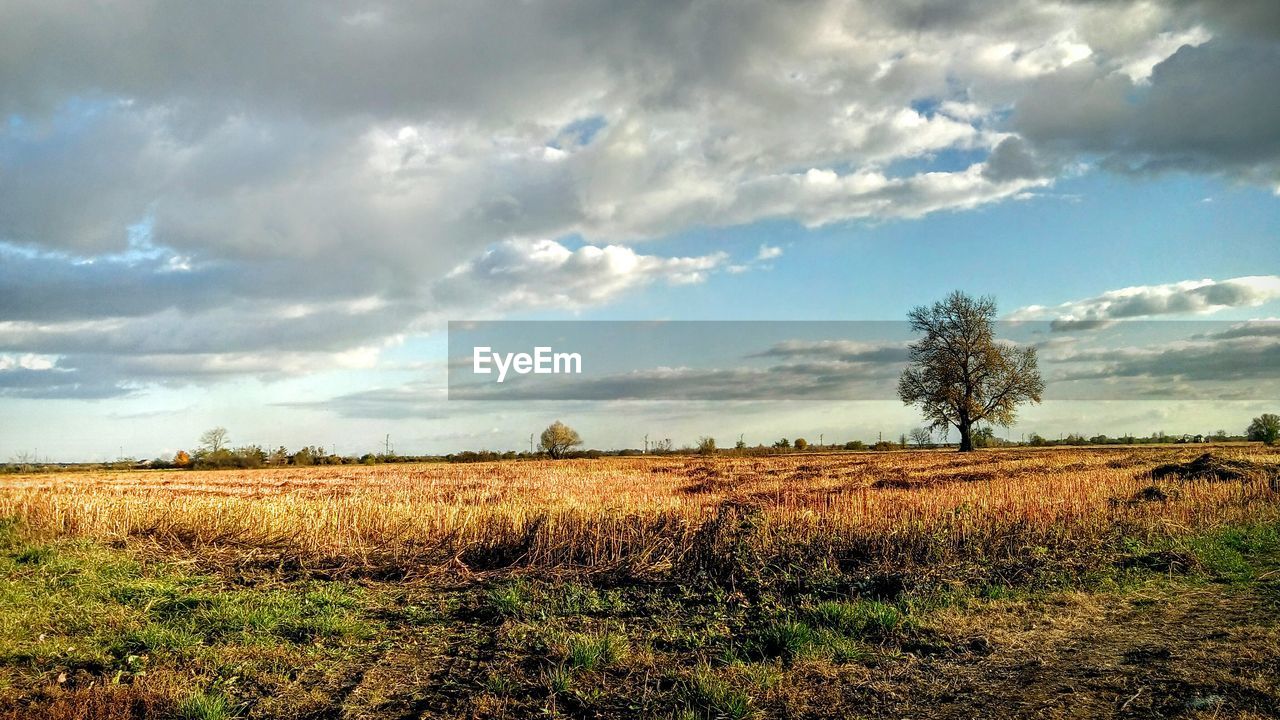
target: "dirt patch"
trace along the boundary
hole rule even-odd
[[[687,494],[698,494],[729,491],[735,484],[719,469],[711,465],[701,465],[693,467],[686,471],[686,477],[691,481],[680,487],[679,492]]]
[[[871,484],[871,488],[882,489],[909,489],[921,486],[925,483],[913,481],[904,477],[890,477],[875,480]]]
[[[1174,490],[1166,490],[1158,486],[1152,485],[1139,490],[1132,499],[1143,502],[1164,502],[1177,497],[1178,493]]]
[[[27,702],[5,707],[0,711],[2,720],[143,720],[156,717],[174,717],[174,702],[166,696],[128,685],[105,685],[65,690],[57,685],[39,688]]]
[[[1211,453],[1204,453],[1192,461],[1181,463],[1171,463],[1160,465],[1151,470],[1151,475],[1154,479],[1177,478],[1185,480],[1207,480],[1216,482],[1262,480],[1269,482],[1274,489],[1280,484],[1280,466],[1265,464],[1244,460],[1218,457]]]
[[[991,638],[995,650],[981,659],[972,656],[927,658],[918,671],[935,682],[923,681],[892,710],[915,717],[1260,717],[1272,717],[1280,711],[1280,686],[1273,671],[1280,658],[1280,634],[1256,595],[1218,587],[1203,591],[1163,590],[1132,597],[1081,594],[959,618],[948,630],[959,638],[976,635]]]

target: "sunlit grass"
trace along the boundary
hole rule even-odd
[[[990,558],[1053,552],[1055,548],[1106,538],[1122,527],[1127,535],[1178,535],[1275,512],[1277,494],[1265,483],[1183,482],[1169,498],[1152,501],[1140,492],[1153,484],[1147,470],[1159,463],[1188,458],[1204,449],[1163,447],[991,451],[973,454],[922,452],[698,458],[680,457],[489,463],[323,467],[211,472],[109,472],[5,477],[0,483],[0,516],[14,517],[36,532],[113,540],[138,536],[203,548],[257,549],[309,559],[351,563],[479,570],[503,567],[627,568],[657,573],[687,561],[702,547],[715,552],[755,550],[769,557],[803,546],[811,560],[856,554],[871,562],[930,563],[951,557]],[[706,521],[728,508],[751,527],[731,537],[705,537]],[[1220,453],[1264,463],[1280,460],[1275,452],[1255,447],[1222,447]]]

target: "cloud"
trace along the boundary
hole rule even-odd
[[[323,410],[333,412],[342,417],[384,419],[442,419],[450,416],[445,404],[445,389],[436,384],[418,381],[391,388],[377,388],[345,394],[321,401],[301,401],[276,404],[283,407]]]
[[[6,354],[0,353],[0,372],[17,369],[38,371],[52,369],[56,362],[56,358],[27,353],[22,355]]]
[[[1061,383],[1085,381],[1083,388],[1095,387],[1086,381],[1099,381],[1102,388],[1114,388],[1115,397],[1147,397],[1151,399],[1183,398],[1248,399],[1275,394],[1280,388],[1280,337],[1273,336],[1224,337],[1207,340],[1187,340],[1146,347],[1135,347],[1088,350],[1061,355],[1054,360],[1064,370],[1055,377]],[[1099,397],[1097,389],[1089,391],[1089,397]]]
[[[984,164],[983,173],[988,179],[998,182],[1025,180],[1033,180],[1050,176],[1058,171],[1051,163],[1038,156],[1028,143],[1019,137],[1013,136],[1002,140],[994,149]]]
[[[799,341],[793,340],[776,344],[764,351],[750,355],[749,358],[774,358],[785,359],[812,358],[851,363],[904,363],[908,360],[907,342],[877,342],[842,340]]]
[[[41,367],[18,366],[0,369],[0,397],[35,399],[102,399],[130,395],[135,389],[125,382],[95,369],[82,369],[64,366],[56,362],[53,366]]]
[[[605,302],[628,290],[657,281],[674,285],[698,283],[727,263],[728,254],[721,252],[695,257],[662,257],[640,254],[630,248],[613,245],[602,247],[587,244],[573,251],[556,241],[545,240],[508,240],[487,251],[480,257],[457,267],[435,286],[433,296],[449,306],[500,309],[549,307],[568,308]]]
[[[610,401],[617,400],[741,401],[832,400],[877,400],[892,397],[892,389],[883,376],[864,364],[813,361],[802,363],[786,363],[763,368],[740,367],[721,368],[657,367],[591,377],[569,378],[562,376],[545,379],[523,376],[513,383],[454,384],[450,389],[450,400],[486,400],[508,402],[532,400]]]
[[[642,243],[686,230],[781,218],[812,226],[971,209],[1040,192],[1083,158],[1129,173],[1181,169],[1276,186],[1275,14],[1273,2],[962,2],[639,3],[373,2],[358,7],[332,2],[254,6],[126,1],[103,7],[13,1],[0,10],[0,352],[58,356],[57,377],[32,369],[47,387],[121,388],[191,379],[341,367],[348,357],[439,326],[444,317],[506,312],[518,307],[574,308],[609,302],[644,286],[695,282],[749,267],[739,247],[674,258],[640,249]],[[74,371],[94,374],[80,386],[65,383]],[[755,262],[774,259],[779,249],[765,245]]]
[[[783,249],[780,247],[761,244],[755,259],[758,261],[767,261],[783,256]]]
[[[1253,320],[1241,323],[1234,324],[1226,329],[1212,333],[1196,336],[1196,339],[1208,338],[1213,339],[1228,339],[1257,337],[1258,338],[1280,338],[1280,319],[1267,319]]]
[[[1280,187],[1280,107],[1272,89],[1280,62],[1280,46],[1273,38],[1265,40],[1223,37],[1196,44],[1184,44],[1152,67],[1149,77],[1128,69],[1119,73],[1102,63],[1080,63],[1037,79],[1016,104],[1011,127],[1034,146],[1055,152],[1096,156],[1105,168],[1129,174],[1149,174],[1174,171],[1222,175],[1237,181]],[[1203,33],[1191,39],[1204,40]]]
[[[0,286],[0,298],[18,320],[0,321],[0,359],[41,353],[56,358],[61,371],[91,370],[96,377],[165,385],[216,381],[238,375],[275,379],[333,369],[374,366],[382,347],[399,342],[407,331],[438,326],[452,313],[483,313],[543,307],[569,308],[606,302],[628,291],[657,281],[673,285],[698,283],[727,264],[726,252],[694,257],[665,257],[641,254],[627,247],[585,245],[574,250],[551,240],[511,240],[499,244],[412,295],[389,299],[376,296],[329,300],[311,284],[275,293],[264,290],[273,280],[272,266],[258,267],[242,276],[217,268],[171,273],[162,258],[79,263],[58,256],[29,259],[11,253],[15,262],[0,269],[0,276],[12,280]],[[24,394],[37,393],[38,380],[61,393],[70,392],[63,374],[48,373],[26,379]],[[33,282],[33,266],[57,262],[58,273]],[[138,277],[155,277],[154,282],[138,284]]]
[[[764,350],[743,356],[743,360],[769,360],[764,367],[749,362],[708,367],[674,366],[642,366],[577,375],[509,376],[503,384],[473,381],[465,374],[450,384],[449,401],[491,401],[513,403],[532,400],[565,401],[652,401],[743,402],[896,400],[899,375],[907,359],[906,343],[893,341],[797,340],[780,342]],[[1280,337],[1270,325],[1253,324],[1184,339],[1150,338],[1137,344],[1078,347],[1076,342],[1052,342],[1042,345],[1041,365],[1049,397],[1058,400],[1100,400],[1247,399],[1280,390]]]
[[[1194,280],[1156,285],[1136,286],[1109,291],[1095,297],[1066,302],[1056,306],[1029,306],[1018,309],[1009,315],[1010,320],[1052,319],[1051,328],[1055,331],[1091,330],[1108,326],[1112,321],[1170,315],[1201,315],[1238,307],[1256,307],[1280,298],[1280,276],[1248,276],[1218,281],[1210,279]]]

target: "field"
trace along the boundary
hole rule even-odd
[[[1256,444],[954,452],[804,453],[761,457],[640,457],[585,460],[283,468],[248,471],[79,473],[7,476],[0,480],[0,709],[0,717],[576,718],[1025,717],[1267,717],[1280,713],[1280,629],[1280,452]],[[1160,469],[1208,451],[1220,462]]]

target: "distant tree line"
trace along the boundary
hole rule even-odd
[[[443,455],[401,455],[391,452],[342,455],[326,451],[323,445],[311,445],[291,451],[282,445],[269,452],[258,445],[230,447],[226,428],[215,428],[201,435],[199,447],[193,454],[181,449],[172,457],[142,461],[124,457],[113,462],[91,463],[40,462],[33,453],[21,452],[0,468],[1,473],[51,472],[90,469],[122,470],[169,469],[250,469],[268,467],[439,462],[489,462],[509,460],[560,459],[586,459],[648,455],[763,456],[791,453],[853,451],[895,451],[956,446],[946,442],[936,442],[931,428],[916,428],[899,436],[897,441],[879,439],[871,444],[858,439],[834,444],[811,444],[804,438],[781,438],[769,444],[748,445],[740,438],[732,448],[721,448],[714,437],[701,436],[695,445],[675,448],[670,438],[648,444],[645,449],[629,448],[611,450],[581,449],[582,437],[573,429],[558,421],[545,430],[534,452],[469,450]],[[974,448],[1176,444],[1216,442],[1260,442],[1270,445],[1280,443],[1280,415],[1267,413],[1254,418],[1243,434],[1230,434],[1223,429],[1201,434],[1168,434],[1159,430],[1145,436],[1126,435],[1116,436],[1071,433],[1053,440],[1034,432],[1018,440],[998,437],[990,425],[977,426],[971,430],[970,440]]]

